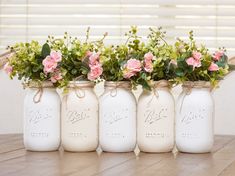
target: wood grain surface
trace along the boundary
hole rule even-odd
[[[155,154],[138,152],[138,149],[130,153],[108,153],[97,150],[97,152],[80,153],[64,152],[61,147],[59,151],[51,152],[29,152],[24,149],[22,135],[18,134],[13,134],[9,135],[0,135],[0,176],[60,176],[60,175],[67,176],[128,176],[206,176],[235,176],[235,136],[215,136],[215,143],[211,153],[203,154],[191,154],[174,152],[170,153]]]

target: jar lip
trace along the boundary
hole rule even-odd
[[[157,81],[153,81],[153,88],[170,88],[170,84],[168,80],[161,80]]]
[[[53,84],[53,83],[49,81],[45,81],[41,82],[32,81],[23,85],[25,86],[23,87],[28,88],[56,88]]]
[[[212,87],[210,82],[208,81],[187,81],[183,83],[182,86],[182,87],[189,88],[211,88]]]
[[[68,85],[68,88],[85,87],[94,87],[95,85],[95,83],[91,81],[88,81],[82,80],[80,81],[70,81]]]
[[[131,82],[129,81],[105,81],[104,86],[106,87],[110,87],[119,88],[117,87],[131,89]]]

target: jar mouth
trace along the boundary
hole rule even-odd
[[[81,80],[83,81],[70,81],[68,85],[68,88],[85,87],[89,87],[93,88],[95,85],[95,83],[90,81],[85,81]]]
[[[55,87],[52,82],[48,81],[39,82],[33,81],[30,82],[26,84],[24,84],[24,87],[29,88],[55,88]]]
[[[105,87],[120,88],[124,88],[131,89],[131,82],[129,81],[105,81],[104,85]]]
[[[158,81],[153,81],[153,88],[170,88],[170,84],[169,81],[165,80],[160,80]]]
[[[185,88],[207,88],[208,89],[212,87],[210,82],[208,81],[187,81],[183,83],[182,87]]]

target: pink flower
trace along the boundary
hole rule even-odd
[[[202,56],[200,52],[193,52],[192,54],[194,59],[198,61],[200,60]]]
[[[90,66],[95,65],[99,63],[99,54],[97,53],[92,53],[89,58],[89,65],[92,65]]]
[[[85,55],[85,57],[90,57],[93,53],[92,52],[88,50]]]
[[[42,63],[44,67],[44,73],[51,73],[55,71],[53,70],[55,70],[57,66],[57,62],[49,56],[47,56],[43,61]]]
[[[139,60],[135,59],[129,59],[125,65],[124,66],[123,74],[124,78],[128,78],[128,79],[133,76],[137,74],[136,73],[140,72],[141,70],[141,62]]]
[[[141,71],[141,62],[139,60],[135,59],[130,59],[126,62],[128,63],[123,67],[127,67],[125,68],[133,72],[137,72]]]
[[[195,67],[201,67],[201,61],[199,60],[197,60],[192,57],[191,57],[187,59],[186,62],[188,65],[193,66],[193,70]]]
[[[60,51],[56,52],[57,51],[51,51],[50,55],[51,59],[55,61],[56,62],[61,62],[62,58],[62,55]]]
[[[3,68],[5,72],[9,75],[12,73],[13,69],[12,65],[11,67],[8,61],[4,66],[4,68]]]
[[[153,65],[152,61],[154,56],[153,55],[151,52],[149,52],[145,54],[144,57],[144,69],[146,72],[150,72],[149,73],[153,71]]]
[[[177,66],[177,61],[172,59],[170,62],[170,64]]]
[[[98,63],[98,64],[90,66],[90,72],[88,74],[88,79],[92,81],[96,79],[102,74],[103,70],[101,64]]]
[[[213,56],[213,57],[215,61],[219,61],[224,54],[224,51],[220,50],[222,51],[216,51]]]
[[[56,69],[54,73],[53,73],[51,78],[50,79],[52,83],[56,83],[58,81],[62,79],[62,75],[60,71],[57,69]]]
[[[210,71],[218,71],[219,69],[218,65],[213,62],[212,62],[208,69]]]

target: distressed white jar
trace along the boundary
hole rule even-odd
[[[178,99],[176,107],[176,143],[178,150],[182,152],[195,153],[203,153],[210,152],[213,146],[214,138],[214,127],[213,129],[214,121],[214,102],[211,93],[211,87],[209,82],[198,81],[196,82],[187,82],[183,84],[183,90]]]
[[[87,81],[78,81],[76,82],[71,82],[68,88],[68,93],[63,97],[62,104],[62,118],[61,125],[62,147],[67,151],[80,152],[95,151],[98,145],[98,100],[94,91],[94,83]]]
[[[154,82],[153,90],[150,91],[144,90],[143,91],[139,98],[137,109],[137,141],[140,151],[147,152],[169,152],[173,150],[174,144],[174,124],[175,108],[174,99],[170,91],[168,81],[164,80]]]
[[[36,151],[50,151],[57,150],[60,145],[60,107],[61,103],[60,98],[52,84],[46,81],[43,85],[39,86],[36,84],[30,84],[27,91],[24,101],[24,145],[27,150]]]
[[[101,149],[108,152],[130,152],[134,150],[136,145],[136,100],[131,90],[131,86],[130,82],[124,81],[122,82],[105,82],[105,90],[103,94],[99,99],[99,138]]]

